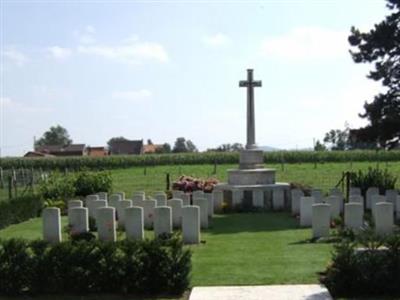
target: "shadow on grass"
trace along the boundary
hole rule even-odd
[[[231,234],[243,232],[258,232],[279,231],[301,229],[298,224],[298,221],[288,213],[284,212],[268,212],[264,213],[241,213],[218,215],[213,218],[209,229],[204,231],[209,234]]]

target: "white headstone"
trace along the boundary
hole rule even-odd
[[[42,214],[43,224],[43,237],[45,241],[52,243],[56,243],[61,242],[62,238],[61,233],[61,226],[60,209],[58,208],[53,207],[49,207],[44,209]]]
[[[121,200],[125,200],[125,192],[116,192],[113,194],[120,195],[121,199]]]
[[[129,207],[132,207],[132,201],[130,200],[122,200],[119,202],[119,206],[117,207],[118,219],[118,225],[122,227],[123,229],[125,226],[125,218],[126,220],[125,213],[125,209]]]
[[[283,189],[274,189],[272,193],[273,209],[276,210],[283,210],[284,208],[284,193]]]
[[[183,194],[181,199],[183,200],[183,205],[187,206],[190,205],[190,194],[186,193]]]
[[[144,239],[144,225],[143,208],[134,206],[132,207],[125,208],[125,227],[126,237],[127,239],[142,240]]]
[[[199,198],[204,198],[204,192],[201,190],[195,190],[197,191],[193,191],[192,194],[192,199]]]
[[[396,219],[399,220],[400,218],[400,196],[397,196],[396,203]]]
[[[363,196],[359,195],[350,195],[349,198],[349,203],[358,203],[362,205],[363,207],[364,205],[364,200]]]
[[[366,207],[367,209],[371,209],[371,199],[372,195],[379,195],[379,189],[376,187],[371,187],[367,189],[366,194]]]
[[[111,207],[102,207],[97,209],[97,226],[98,236],[99,240],[104,241],[116,241],[116,231],[115,212],[115,208]]]
[[[337,196],[343,198],[344,198],[343,192],[340,189],[336,187],[334,189],[333,187],[330,191],[330,194],[328,195],[333,196]]]
[[[361,203],[351,202],[345,204],[344,219],[344,223],[345,227],[353,230],[356,231],[360,230],[360,229],[363,225],[363,206]],[[360,197],[362,196],[357,196]]]
[[[244,194],[243,190],[235,189],[233,189],[232,192],[232,205],[234,209],[237,206],[242,204],[243,200]]]
[[[211,193],[204,193],[204,198],[207,199],[208,203],[208,216],[211,217],[213,216],[214,212],[214,207],[213,194]]]
[[[372,215],[375,219],[375,212],[376,204],[382,202],[386,202],[386,197],[381,195],[376,194],[372,194],[374,195],[371,195],[371,199],[370,202]]]
[[[72,235],[77,234],[84,233],[89,231],[88,209],[84,207],[77,207],[69,209],[68,213],[68,217],[70,228],[71,233]]]
[[[77,207],[83,207],[83,202],[80,200],[69,200],[68,203],[68,209],[69,209]]]
[[[291,192],[291,209],[292,215],[298,215],[300,212],[300,198],[304,196],[304,192],[302,190],[298,189],[292,189]]]
[[[193,204],[194,206],[198,206],[200,211],[200,220],[201,228],[205,229],[208,228],[208,203],[207,199],[201,198],[196,198],[194,199],[193,200]]]
[[[145,228],[149,229],[153,227],[154,217],[154,210],[156,206],[156,200],[148,199],[150,200],[147,200],[143,201],[144,217],[144,224]]]
[[[325,198],[325,202],[330,205],[330,213],[331,219],[338,218],[340,217],[341,207],[343,203],[343,201],[341,197],[339,196],[329,196]]]
[[[377,234],[382,235],[391,234],[393,231],[394,222],[393,217],[393,205],[392,203],[384,202],[380,202],[375,205],[375,229]]]
[[[105,200],[95,200],[97,201],[92,201],[88,207],[89,217],[96,218],[97,209],[101,207],[107,207],[107,201]]]
[[[89,195],[85,197],[85,206],[88,207],[89,207],[92,201],[100,200],[99,196],[97,195]]]
[[[319,204],[313,204],[312,207],[312,230],[313,238],[316,238],[325,237],[329,236],[330,222],[331,209],[329,204],[321,203],[317,203]],[[336,196],[331,196],[334,197]]]
[[[252,203],[253,207],[258,208],[263,208],[264,206],[264,191],[262,190],[253,190],[252,193]]]
[[[122,196],[119,194],[113,194],[109,196],[108,205],[109,207],[113,207],[117,210],[118,210],[119,202],[123,200]]]
[[[394,210],[396,210],[396,200],[398,195],[398,191],[394,189],[390,189],[385,191],[386,201],[392,203],[394,206]]]
[[[181,199],[174,198],[167,201],[167,205],[172,208],[172,219],[173,227],[176,228],[181,228],[182,224],[182,211],[183,203],[182,199]]]
[[[213,194],[214,212],[220,213],[221,212],[222,212],[223,195],[223,191],[214,189],[212,193]],[[184,203],[183,206],[189,205]]]
[[[301,197],[300,200],[300,226],[305,227],[310,227],[312,224],[312,205],[315,204],[315,199],[312,197]]]
[[[162,206],[164,207],[156,207],[154,210],[154,233],[155,237],[157,237],[163,234],[168,234],[172,233],[172,217],[171,208],[166,206]]]
[[[349,196],[361,196],[361,189],[358,187],[350,187],[349,192]]]
[[[313,189],[311,192],[311,197],[315,197],[314,198],[315,203],[323,203],[323,199],[324,197],[321,189]]]
[[[108,196],[107,192],[98,192],[97,195],[98,195],[100,200],[106,200],[106,201],[108,200]]]
[[[154,199],[155,199],[157,203],[156,205],[159,206],[166,206],[167,204],[167,195],[163,192],[159,192],[154,195]]]
[[[136,198],[138,199],[145,200],[145,192],[143,191],[138,191],[134,192],[132,196],[132,200],[136,199]]]
[[[196,244],[200,243],[200,208],[197,206],[184,206],[182,209],[182,232],[183,242],[186,244]]]
[[[184,191],[178,190],[172,190],[172,198],[178,199],[182,199],[182,197],[184,193]]]

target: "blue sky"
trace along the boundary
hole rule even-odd
[[[346,121],[353,128],[366,123],[358,117],[364,101],[369,100],[381,89],[380,85],[365,78],[370,66],[354,64],[348,52],[347,38],[352,24],[366,31],[389,14],[384,1],[363,0],[277,1],[74,1],[2,1],[1,32],[1,135],[0,144],[2,156],[23,154],[32,149],[33,137],[39,138],[50,126],[59,124],[67,128],[74,142],[95,146],[106,145],[107,140],[114,136],[124,136],[130,139],[151,139],[155,143],[174,142],[176,138],[182,136],[192,140],[201,151],[225,143],[246,142],[246,91],[238,86],[238,81],[246,78],[246,68],[254,68],[255,79],[262,80],[263,86],[255,90],[256,143],[284,149],[306,148],[312,146],[313,138],[322,139],[325,132],[333,128],[343,128]]]

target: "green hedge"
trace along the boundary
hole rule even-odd
[[[14,198],[10,200],[0,201],[0,229],[1,229],[10,225],[22,222],[35,217],[39,216],[43,206],[43,201],[40,196],[33,194],[31,195]]]
[[[215,163],[222,164],[229,164],[238,163],[239,159],[239,153],[206,152],[208,153],[159,154],[147,155],[111,156],[98,158],[94,157],[69,157],[47,158],[1,158],[0,165],[3,169],[18,168],[40,168],[48,170],[53,170],[57,169],[62,170],[66,168],[76,170],[85,168],[95,170],[121,168],[126,168],[136,166],[148,166],[178,164],[211,164]],[[287,151],[265,152],[264,159],[266,163],[279,163],[283,162],[288,163],[337,162],[362,161],[400,161],[400,151],[384,151],[359,150],[355,151],[327,151],[323,152],[303,151]]]
[[[30,241],[15,239],[0,241],[0,295],[38,294],[105,293],[127,293],[159,295],[158,294],[181,295],[189,287],[189,275],[191,268],[191,252],[184,248],[180,238],[173,236],[172,238],[137,241],[131,241],[127,240],[115,242],[85,241],[70,241],[52,245],[40,240]]]

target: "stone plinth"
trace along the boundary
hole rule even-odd
[[[271,184],[275,183],[275,174],[276,170],[274,169],[230,169],[228,172],[228,184],[233,185],[256,185]]]
[[[264,167],[264,162],[263,151],[261,150],[254,149],[250,150],[248,149],[246,150],[242,150],[240,153],[239,164],[239,168],[242,169],[260,169]]]

